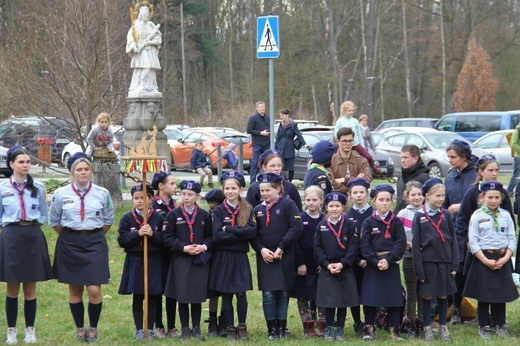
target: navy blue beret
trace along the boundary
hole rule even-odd
[[[198,183],[192,180],[182,180],[180,184],[180,189],[183,190],[190,190],[196,193],[200,193],[201,191],[201,185]]]
[[[432,187],[439,184],[443,184],[443,181],[440,179],[436,177],[432,178],[431,178],[424,182],[424,183],[422,186],[421,192],[424,197]]]
[[[370,188],[370,184],[366,179],[359,177],[360,178],[355,178],[350,180],[346,186],[348,191],[349,190],[355,186],[362,186],[368,189]]]
[[[12,169],[11,168],[10,164],[11,156],[15,151],[23,149],[25,149],[21,146],[13,146],[9,148],[6,154],[6,165],[8,169]]]
[[[320,163],[323,163],[328,161],[331,159],[335,152],[335,148],[333,144],[329,141],[323,140],[315,144],[311,152],[312,157],[313,161]]]
[[[73,163],[80,159],[85,159],[91,162],[91,159],[85,153],[81,152],[78,152],[69,157],[67,164],[67,167],[70,173]]]
[[[272,173],[263,173],[257,176],[257,181],[261,183],[273,183],[282,184],[283,180],[283,176]]]
[[[246,183],[245,178],[241,173],[234,171],[223,173],[220,179],[221,186],[222,184],[223,186],[223,182],[228,179],[236,179],[242,187],[245,187]]]
[[[141,183],[138,184],[133,186],[130,191],[132,196],[133,196],[135,192],[142,191],[143,191],[143,184]],[[150,185],[146,184],[146,193],[148,196],[152,196],[154,195],[154,191]]]
[[[151,186],[154,190],[158,190],[159,188],[159,183],[163,183],[167,177],[172,173],[169,172],[157,172],[159,173],[155,173],[152,179]]]
[[[503,189],[503,184],[497,181],[488,181],[481,183],[480,188],[480,189],[482,192],[490,190],[495,190],[502,191]]]
[[[491,154],[488,154],[484,155],[477,160],[475,166],[478,169],[480,169],[484,163],[491,160],[496,161],[497,161],[495,156]]]
[[[470,159],[471,157],[472,152],[470,146],[467,142],[460,140],[456,140],[458,139],[454,140],[450,143],[450,146],[456,146],[462,149],[467,159]]]
[[[280,157],[282,157],[281,152],[275,149],[268,149],[261,154],[259,158],[259,165],[263,165],[266,158],[270,155],[276,155]]]
[[[205,194],[205,199],[207,203],[211,203],[222,204],[225,199],[225,197],[221,189],[215,188],[210,190]]]
[[[394,196],[395,192],[395,191],[391,185],[387,184],[380,184],[371,189],[370,196],[372,199],[376,197],[379,192],[387,192]]]
[[[326,206],[329,202],[333,201],[337,201],[341,203],[342,205],[346,205],[347,201],[347,198],[342,193],[334,192],[330,192],[332,193],[328,193],[324,198],[324,205]]]

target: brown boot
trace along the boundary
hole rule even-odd
[[[395,327],[389,327],[389,330],[390,336],[393,341],[404,341],[404,339],[399,336],[398,330],[395,329]]]
[[[323,335],[324,337],[326,326],[326,320],[324,319],[319,319],[318,322],[318,327],[319,333],[318,335],[322,337]]]
[[[227,329],[227,339],[232,340],[236,340],[237,338],[237,329],[233,326],[228,326]]]
[[[247,331],[247,328],[245,324],[239,324],[237,328],[237,339],[240,340],[244,340],[244,341],[249,339]]]
[[[373,325],[365,325],[364,330],[363,341],[370,341],[374,340],[376,336],[375,334],[375,330]]]
[[[315,325],[315,321],[313,320],[307,320],[303,322],[303,326],[304,336],[310,337],[314,337],[316,336]]]

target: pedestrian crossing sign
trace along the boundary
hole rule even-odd
[[[279,39],[278,20],[278,16],[266,16],[262,17],[257,17],[257,58],[261,59],[264,58],[278,58],[280,54],[279,47]]]

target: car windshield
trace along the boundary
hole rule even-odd
[[[461,140],[469,144],[472,149],[476,147],[472,142],[468,141],[459,135],[452,133],[441,132],[439,133],[424,133],[423,135],[428,142],[436,149],[444,149],[448,147],[453,140]]]
[[[168,140],[176,140],[177,138],[181,138],[183,137],[183,133],[180,130],[172,128],[168,129],[164,128],[166,129],[163,129],[164,134],[166,135]]]

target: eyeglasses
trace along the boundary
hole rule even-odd
[[[341,140],[340,143],[345,144],[351,144],[355,141],[353,140]]]

